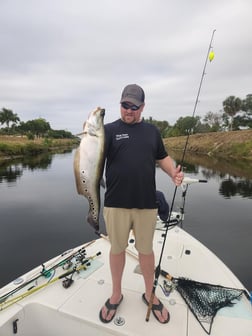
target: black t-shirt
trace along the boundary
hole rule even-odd
[[[156,161],[164,158],[168,155],[165,149],[159,130],[153,125],[143,121],[133,124],[124,123],[120,118],[114,122],[105,125],[105,131],[106,179],[106,188],[104,206],[111,207],[149,209],[157,208],[156,199],[155,169],[156,165]]]

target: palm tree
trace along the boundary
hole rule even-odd
[[[233,119],[236,114],[237,113],[241,110],[242,104],[242,100],[239,98],[234,96],[230,96],[224,100],[222,104],[223,104],[223,108],[225,113],[231,117],[230,128],[231,132],[232,131],[233,125]]]
[[[13,111],[9,109],[4,108],[3,107],[1,112],[0,110],[0,121],[1,125],[5,124],[7,125],[7,129],[9,129],[9,126],[10,122],[16,123],[20,120],[16,113],[13,113]]]

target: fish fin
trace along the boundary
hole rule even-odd
[[[75,136],[81,136],[86,132],[82,131],[81,133],[75,134]]]
[[[85,129],[86,121],[83,123],[83,131],[80,133],[74,135],[76,136],[81,136],[86,133],[84,130]]]
[[[79,146],[76,150],[74,157],[74,171],[76,186],[77,191],[79,195],[82,195],[82,191],[80,177],[80,170],[79,166],[80,158],[80,150]]]

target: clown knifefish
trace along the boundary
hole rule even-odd
[[[97,231],[99,231],[100,198],[100,184],[102,177],[104,165],[104,149],[105,141],[104,124],[103,122],[105,113],[105,109],[99,107],[91,112],[83,127],[82,137],[79,148],[76,150],[74,160],[74,169],[76,185],[78,194],[85,196],[89,203],[89,212],[87,218],[88,223]]]

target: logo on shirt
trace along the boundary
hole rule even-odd
[[[128,139],[129,137],[129,135],[127,134],[116,134],[116,141],[118,141],[124,139]]]

